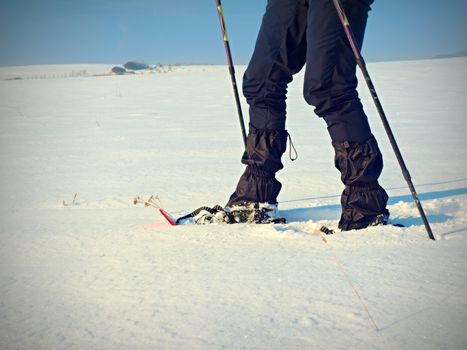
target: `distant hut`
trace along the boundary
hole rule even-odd
[[[149,69],[149,65],[147,65],[147,64],[134,61],[129,61],[123,65],[126,69],[131,70],[144,70]]]
[[[127,73],[126,69],[122,67],[118,66],[116,66],[112,68],[112,73],[116,74],[117,75],[123,75]]]

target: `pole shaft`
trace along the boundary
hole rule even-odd
[[[399,148],[396,141],[393,133],[386,116],[379,98],[368,71],[364,60],[361,54],[340,0],[332,0],[352,49],[357,63],[361,70],[384,127],[401,169],[403,176],[407,183],[419,212],[427,232],[430,239],[435,240],[434,236],[414,186],[409,172],[406,166]]]
[[[241,105],[235,74],[235,71],[230,48],[223,12],[221,0],[216,0],[217,7],[221,29],[223,38],[227,61],[233,89],[239,119],[242,135],[242,137],[245,149],[247,144],[247,137]]]

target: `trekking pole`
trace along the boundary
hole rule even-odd
[[[375,104],[388,137],[402,171],[403,176],[406,180],[414,201],[417,207],[427,232],[430,239],[435,240],[434,236],[414,186],[412,182],[411,177],[403,159],[400,151],[385,114],[369,74],[367,70],[366,65],[359,48],[340,0],[332,0],[340,20],[357,62],[357,63],[361,70],[365,79],[373,100]]]
[[[223,13],[222,5],[220,0],[216,0],[217,7],[221,29],[223,37],[226,54],[227,57],[228,67],[230,74],[233,88],[236,104],[244,145],[246,150],[246,145],[247,139],[244,122],[242,110],[235,76],[235,71],[232,58],[228,37],[224,18]]]

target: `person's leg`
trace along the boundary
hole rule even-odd
[[[307,39],[307,67],[305,75],[304,96],[307,102],[315,107],[315,113],[325,120],[335,153],[335,166],[341,173],[341,180],[346,185],[341,198],[342,212],[339,227],[344,230],[363,228],[388,215],[386,207],[388,198],[385,190],[377,183],[383,167],[382,156],[369,125],[357,92],[356,62],[332,1],[328,0],[309,0]],[[343,4],[359,46],[362,45],[368,12],[373,0],[346,0]]]
[[[307,15],[306,0],[269,0],[258,36],[254,52],[244,76],[243,83],[243,92],[249,105],[250,127],[247,139],[247,147],[242,159],[242,163],[248,166],[239,181],[235,191],[228,201],[227,206],[245,202],[276,204],[281,184],[275,177],[276,172],[283,168],[281,157],[286,149],[287,133],[285,129],[286,111],[286,100],[287,86],[292,80],[292,75],[300,71],[305,62],[306,48],[306,29]]]

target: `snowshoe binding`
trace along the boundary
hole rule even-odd
[[[228,207],[226,207],[225,210],[227,214],[234,223],[254,223],[259,224],[280,223],[284,223],[286,222],[285,218],[278,218],[277,215],[278,210],[277,208],[277,204],[264,203],[250,202],[238,202]]]
[[[199,224],[211,224],[215,223],[220,224],[251,223],[259,224],[280,223],[284,223],[286,222],[285,218],[277,218],[277,205],[266,203],[241,202],[225,208],[217,205],[212,208],[208,207],[202,207],[176,220],[177,225],[178,224],[187,219],[192,218],[194,223]]]

